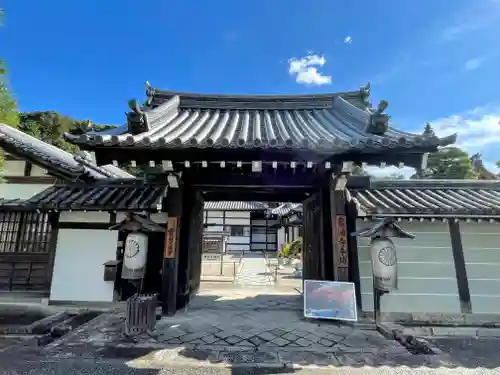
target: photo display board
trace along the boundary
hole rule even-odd
[[[317,280],[304,280],[304,317],[315,319],[325,319],[347,321],[357,321],[357,313],[356,296],[354,283],[348,282],[319,281]]]

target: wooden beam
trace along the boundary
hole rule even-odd
[[[178,273],[178,261],[180,240],[180,230],[182,215],[182,188],[171,189],[168,194],[166,200],[166,210],[168,213],[167,224],[165,232],[164,252],[163,256],[161,297],[162,307],[162,313],[168,316],[174,316],[177,310]]]
[[[464,255],[459,222],[454,220],[448,220],[450,236],[451,236],[451,243],[456,277],[461,309],[461,313],[472,313],[472,308],[470,292]]]
[[[335,281],[349,281],[349,267],[348,244],[348,234],[346,210],[346,199],[345,184],[338,185],[339,176],[334,176],[332,175],[330,187],[330,209],[331,215],[332,237],[334,249],[334,275]],[[346,177],[341,175],[340,177],[344,178]]]
[[[355,236],[351,236],[350,233],[356,233],[356,228],[357,210],[356,206],[353,202],[349,202],[346,207],[347,211],[347,226],[348,236],[349,280],[354,283],[355,287],[356,299],[358,311],[362,311],[361,284],[360,276],[359,259],[357,237]]]

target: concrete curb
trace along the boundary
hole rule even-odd
[[[421,327],[407,326],[399,326],[401,331],[406,335],[410,335],[420,337],[432,338],[443,337],[455,337],[457,338],[462,337],[485,338],[500,338],[500,328],[469,327],[451,326],[443,327],[445,326],[425,326]]]
[[[413,335],[406,333],[404,327],[400,325],[393,323],[382,323],[377,326],[378,332],[382,334],[385,338],[399,342],[404,347],[411,352],[414,350],[425,352],[420,354],[444,355],[445,353],[428,341],[421,337],[417,337]]]
[[[10,326],[0,328],[0,334],[5,335],[13,334],[40,335],[45,333],[50,330],[51,327],[57,324],[70,317],[70,313],[64,311],[62,312],[58,312],[41,319],[34,322],[29,325],[23,326]]]

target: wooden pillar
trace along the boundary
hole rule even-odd
[[[348,245],[347,219],[346,216],[346,197],[345,186],[341,186],[341,179],[346,177],[341,175],[332,178],[332,183],[330,189],[330,204],[331,216],[332,234],[334,250],[334,277],[335,281],[349,281],[349,268]]]
[[[349,279],[349,281],[353,282],[355,286],[356,299],[358,311],[362,311],[361,285],[360,278],[359,260],[357,238],[358,237],[349,235],[356,232],[356,221],[358,213],[356,205],[352,202],[346,204],[347,214],[346,216],[347,220],[348,244]]]
[[[200,193],[197,191],[195,198],[192,220],[193,224],[191,227],[190,242],[190,264],[189,268],[190,296],[194,295],[197,291],[199,287],[201,279],[202,255],[202,249],[203,227],[204,203]]]
[[[454,220],[448,220],[451,239],[452,252],[453,254],[455,271],[456,275],[458,291],[460,303],[462,313],[472,313],[472,309],[471,298],[463,249],[459,222]]]
[[[180,240],[179,242],[182,213],[182,187],[169,189],[166,199],[166,210],[168,214],[165,237],[162,272],[162,286],[161,291],[162,313],[169,316],[173,316],[177,310],[178,273],[178,259]]]
[[[318,280],[328,280],[331,275],[332,266],[326,263],[331,261],[328,252],[328,243],[332,243],[329,229],[327,227],[328,221],[328,209],[325,205],[325,198],[327,205],[328,199],[328,195],[324,186],[305,200],[303,206],[303,279]]]
[[[332,239],[332,227],[331,222],[332,218],[330,200],[331,199],[329,186],[327,182],[321,191],[321,197],[322,223],[321,227],[322,245],[322,253],[321,260],[323,264],[322,267],[322,279],[331,281],[335,281],[334,274],[334,249]]]

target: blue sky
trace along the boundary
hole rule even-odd
[[[54,109],[79,119],[87,118],[99,123],[123,123],[127,100],[144,97],[144,81],[149,80],[153,86],[171,90],[220,93],[309,93],[351,90],[371,81],[373,100],[388,99],[390,113],[399,127],[409,130],[422,130],[426,121],[433,121],[439,133],[460,132],[459,144],[471,152],[482,151],[488,162],[500,159],[500,100],[500,51],[497,46],[500,33],[500,0],[416,0],[344,1],[320,0],[308,1],[286,0],[139,1],[57,0],[4,0],[0,5],[6,12],[4,27],[0,32],[0,56],[7,61],[11,86],[23,111]]]

